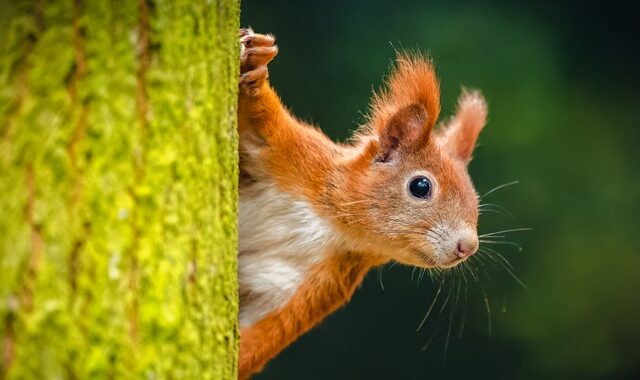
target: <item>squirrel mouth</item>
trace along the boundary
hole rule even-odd
[[[438,262],[425,252],[418,249],[413,249],[413,251],[419,258],[423,265],[418,265],[422,267],[435,268],[448,269],[456,266],[467,259],[467,257],[460,258],[456,257],[449,261],[445,262]]]
[[[451,268],[456,266],[467,259],[467,257],[460,258],[456,257],[456,258],[450,261],[440,265],[437,265],[442,268]]]
[[[422,251],[417,249],[413,249],[414,253],[418,256],[421,262],[426,265],[422,265],[420,266],[432,268],[437,266],[437,263],[426,253]]]

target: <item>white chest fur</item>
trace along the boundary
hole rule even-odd
[[[336,235],[332,227],[313,211],[309,203],[278,191],[273,184],[254,184],[250,195],[240,196],[239,209],[239,284],[241,297],[240,316],[240,328],[252,325],[270,312],[285,305],[300,285],[311,267],[329,254],[329,247],[335,243]]]

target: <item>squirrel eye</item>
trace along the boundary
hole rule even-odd
[[[409,183],[409,190],[412,195],[417,198],[423,199],[427,199],[431,196],[432,188],[432,183],[427,177],[423,176],[418,176],[411,179]]]

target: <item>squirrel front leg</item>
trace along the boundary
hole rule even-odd
[[[320,205],[318,199],[325,192],[328,180],[336,169],[335,159],[339,157],[340,149],[323,134],[314,128],[295,119],[285,108],[267,80],[268,74],[267,65],[277,53],[273,36],[255,34],[250,30],[242,30],[239,37],[242,44],[241,73],[239,82],[238,115],[240,142],[240,159],[241,175],[248,175],[247,187],[256,182],[273,185],[280,191],[296,198],[303,199],[315,206]],[[332,260],[318,265],[288,303],[251,325],[242,327],[239,358],[239,378],[244,379],[261,369],[268,361],[298,337],[347,300],[369,267],[359,260],[344,262]],[[241,181],[241,194],[244,185]],[[342,258],[347,256],[335,255]]]
[[[239,82],[238,115],[238,126],[240,138],[241,169],[251,176],[271,179],[282,190],[306,197],[312,200],[319,196],[330,173],[334,167],[333,160],[340,149],[321,132],[311,126],[301,122],[291,115],[282,104],[278,96],[268,83],[268,72],[267,65],[275,56],[278,50],[273,36],[257,34],[250,29],[243,29],[240,33],[240,41],[242,45],[241,64],[241,74]]]

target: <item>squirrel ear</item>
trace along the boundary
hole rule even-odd
[[[379,162],[387,162],[399,148],[406,148],[416,146],[423,146],[427,142],[432,123],[427,124],[428,116],[425,107],[421,104],[412,104],[402,108],[393,115],[379,133],[379,150],[375,160]]]
[[[485,100],[479,91],[463,91],[459,98],[456,114],[447,124],[443,132],[438,139],[447,151],[452,155],[465,162],[470,161],[479,134],[485,125],[487,117],[487,105]]]

